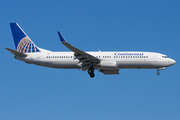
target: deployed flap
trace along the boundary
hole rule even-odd
[[[82,66],[83,65],[87,64],[86,65],[93,63],[99,63],[100,61],[101,60],[97,58],[81,50],[80,50],[77,48],[66,42],[64,38],[63,37],[60,32],[58,32],[60,39],[63,45],[64,45],[68,48],[75,53],[76,54],[74,54],[79,61],[82,62]]]
[[[13,50],[9,48],[4,48],[7,50],[13,54],[13,55],[22,57],[26,57],[27,55],[23,53]]]

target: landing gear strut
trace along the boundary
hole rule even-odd
[[[95,75],[94,72],[94,70],[93,66],[90,66],[88,72],[88,73],[92,79]]]

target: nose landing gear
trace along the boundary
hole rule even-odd
[[[160,73],[158,69],[156,74],[159,75],[160,75]]]
[[[157,73],[155,74],[160,75],[159,69],[160,70],[165,70],[166,68],[167,67],[162,67],[157,69]]]
[[[89,68],[88,73],[92,79],[95,75],[94,72],[94,70],[93,66],[89,66],[91,67]]]

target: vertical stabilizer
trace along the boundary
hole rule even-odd
[[[17,23],[10,23],[12,34],[13,36],[16,49],[18,51],[22,53],[29,53],[40,52],[40,50],[38,48],[31,40],[27,35]]]

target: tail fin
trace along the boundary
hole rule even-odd
[[[29,53],[40,52],[40,50],[38,48],[31,40],[27,35],[17,23],[10,23],[12,34],[13,36],[16,49],[18,51],[22,53]]]

